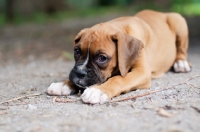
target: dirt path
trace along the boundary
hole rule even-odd
[[[200,78],[190,81],[192,85],[196,86],[195,91],[186,85],[178,86],[176,88],[159,93],[128,101],[113,103],[109,103],[102,105],[90,105],[84,104],[80,101],[71,103],[63,103],[53,102],[53,97],[48,96],[45,92],[50,83],[64,80],[68,74],[74,62],[66,62],[60,59],[52,61],[36,60],[29,61],[25,64],[11,64],[0,67],[0,91],[1,89],[0,98],[1,102],[18,97],[35,93],[41,93],[41,95],[10,102],[8,103],[0,104],[0,131],[4,131],[8,132],[15,131],[69,131],[67,132],[76,131],[84,132],[95,131],[106,131],[110,132],[119,131],[119,132],[126,131],[150,131],[154,132],[167,131],[179,131],[183,132],[190,131],[200,131],[199,121],[200,123],[200,82]],[[193,63],[193,70],[191,73],[183,74],[175,74],[171,72],[168,73],[161,78],[153,80],[152,90],[163,88],[169,86],[196,75],[200,75],[200,62],[199,60],[200,54],[190,53],[189,56],[191,63]],[[123,97],[142,93],[147,92],[147,90],[139,90],[120,96]],[[164,117],[157,111],[164,109],[166,112],[171,114],[171,117]],[[72,96],[74,100],[78,96]]]
[[[146,131],[155,132],[196,132],[200,130],[200,78],[197,78],[188,82],[196,88],[191,88],[187,85],[178,86],[172,89],[151,95],[127,101],[112,103],[108,103],[101,105],[92,105],[84,104],[80,101],[69,103],[63,103],[53,102],[54,97],[48,96],[45,92],[50,83],[64,80],[67,76],[74,63],[73,61],[65,60],[67,59],[59,54],[62,48],[67,48],[67,46],[61,47],[64,45],[59,40],[62,32],[54,36],[47,40],[35,37],[30,40],[23,36],[12,37],[9,33],[6,37],[5,31],[0,41],[2,49],[5,50],[6,44],[11,44],[17,41],[22,43],[12,50],[12,45],[8,51],[5,58],[1,53],[0,74],[0,102],[4,102],[8,100],[32,94],[40,94],[42,95],[23,98],[6,103],[0,104],[0,132],[14,132],[44,131],[63,132],[61,131],[71,132],[75,131],[80,132],[134,132]],[[189,51],[189,60],[192,64],[193,68],[192,72],[185,74],[177,74],[169,72],[161,78],[153,80],[151,90],[161,89],[179,82],[196,75],[200,75],[200,50],[199,39],[192,38],[190,42],[191,45]],[[36,56],[38,50],[29,54],[24,53],[22,45],[26,43],[27,40],[30,43],[41,42],[44,47],[51,41],[52,45],[60,42],[60,47],[55,50],[58,55],[53,52],[48,51],[53,50],[56,46],[46,52],[39,57]],[[120,98],[143,93],[148,92],[148,90],[137,90],[119,97]],[[46,55],[54,55],[54,59],[47,59]],[[73,99],[79,99],[79,96],[69,96]],[[15,59],[19,57],[22,58],[17,63]],[[40,47],[41,53],[45,48]],[[64,40],[68,43],[69,39]],[[61,56],[56,59],[55,56]],[[4,31],[10,29],[6,28]]]

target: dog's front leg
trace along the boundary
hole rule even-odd
[[[58,96],[65,95],[69,95],[75,92],[75,85],[68,80],[67,80],[63,82],[52,83],[49,87],[48,86],[47,93],[50,95],[54,95]]]
[[[127,73],[125,77],[119,76],[115,76],[111,78],[104,83],[100,85],[94,85],[90,87],[85,90],[81,97],[83,101],[83,102],[88,103],[94,104],[97,103],[104,103],[114,96],[117,96],[121,94],[121,93],[125,93],[127,92],[135,89],[150,88],[151,84],[151,75],[147,65],[141,62],[139,63],[138,61],[137,65],[135,65],[131,72]]]

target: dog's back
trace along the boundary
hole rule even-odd
[[[146,51],[149,62],[150,67],[151,65],[152,73],[152,77],[156,77],[169,70],[175,61],[180,60],[186,60],[187,51],[188,39],[188,30],[187,25],[185,20],[180,14],[176,13],[163,13],[149,10],[145,10],[136,14],[135,16],[143,20],[150,26],[153,33],[153,40],[149,43],[145,46],[147,46]],[[154,52],[153,54],[151,53]]]

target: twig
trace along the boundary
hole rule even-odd
[[[71,102],[76,102],[77,100],[68,99],[64,99],[64,100],[57,97],[56,96],[53,100],[53,102],[68,103]]]
[[[195,86],[193,86],[193,85],[186,82],[185,84],[189,86],[192,90],[198,94],[199,94],[197,90],[196,92]]]
[[[57,98],[59,98],[57,96],[53,98],[52,102],[55,103]]]
[[[199,113],[200,113],[200,109],[196,107],[192,106],[189,107],[191,107],[197,111]]]
[[[109,101],[112,102],[117,102],[129,100],[141,97],[149,95],[163,91],[174,88],[175,87],[183,84],[187,84],[185,83],[196,78],[200,77],[200,75],[195,75],[197,76],[194,76],[190,78],[186,79],[186,80],[171,86],[167,87],[166,88],[153,91],[148,92],[143,94],[132,96],[124,98],[113,100]]]
[[[14,101],[24,98],[30,97],[37,96],[41,95],[43,93],[34,93],[36,94],[32,94],[18,97],[11,99],[6,101],[0,102],[0,104],[2,104]]]

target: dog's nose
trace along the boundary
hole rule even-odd
[[[78,76],[82,78],[86,76],[87,76],[87,72],[83,70],[77,69],[76,72]]]

